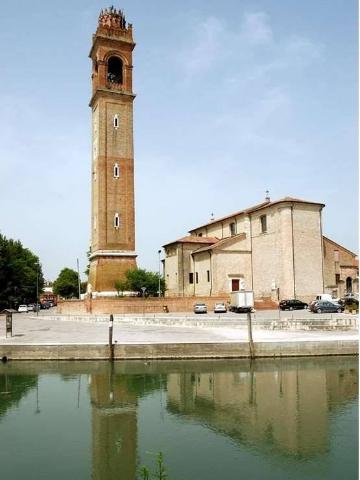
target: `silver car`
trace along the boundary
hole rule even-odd
[[[226,305],[223,303],[216,303],[214,306],[214,313],[226,313],[227,311]]]
[[[198,314],[199,313],[207,313],[207,305],[203,303],[198,303],[194,305],[194,313]]]

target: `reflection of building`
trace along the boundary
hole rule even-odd
[[[110,370],[109,374],[96,374],[91,376],[91,381],[92,423],[93,457],[93,480],[104,480],[118,478],[124,480],[134,480],[136,476],[137,432],[137,397],[136,392],[130,390],[128,384],[128,377],[119,375],[114,376]]]
[[[268,297],[274,300],[290,298],[300,298],[306,301],[313,300],[317,294],[325,292],[333,293],[333,287],[349,277],[347,290],[358,274],[355,262],[355,255],[337,244],[337,250],[343,262],[331,267],[334,260],[330,247],[334,243],[322,236],[322,225],[321,214],[324,204],[287,197],[273,202],[268,196],[262,203],[219,219],[214,220],[190,230],[190,235],[164,245],[166,255],[164,264],[167,295],[196,296],[225,295],[231,291],[236,291],[244,283],[245,288],[253,290],[257,299]],[[353,285],[353,291],[358,291],[357,283]],[[339,293],[345,293],[343,288]]]
[[[307,456],[324,452],[328,449],[329,425],[328,413],[330,397],[338,397],[343,400],[355,398],[357,393],[356,384],[356,372],[348,369],[343,369],[341,386],[336,374],[323,368],[313,369],[289,368],[282,370],[281,365],[278,369],[271,371],[223,372],[194,374],[190,373],[168,375],[167,387],[168,393],[168,409],[172,412],[190,416],[195,419],[199,420],[210,428],[227,435],[243,444],[254,445],[258,448],[273,449],[294,455]]]

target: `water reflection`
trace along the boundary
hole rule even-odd
[[[303,457],[315,455],[327,451],[329,444],[329,433],[328,410],[357,397],[357,380],[355,370],[350,368],[337,371],[322,369],[302,369],[300,365],[293,369],[280,368],[271,372],[258,370],[254,364],[247,372],[222,372],[169,374],[167,379],[168,399],[168,407],[171,412],[188,416],[206,425],[210,428],[227,435],[241,444],[247,444],[259,448],[272,448],[284,453]]]
[[[39,373],[56,374],[59,382],[73,382],[74,388],[73,406],[81,411],[83,400],[81,396],[88,395],[91,407],[91,441],[92,477],[96,480],[107,480],[111,479],[134,480],[143,452],[139,451],[140,412],[147,412],[140,417],[146,422],[151,410],[147,410],[147,400],[156,398],[159,403],[165,394],[166,400],[164,405],[168,427],[167,435],[176,435],[176,428],[170,425],[170,419],[184,420],[233,441],[240,449],[244,447],[258,453],[282,455],[296,459],[311,459],[330,451],[331,433],[330,413],[340,411],[357,397],[357,359],[350,357],[339,358],[260,360],[250,363],[246,360],[240,361],[155,362],[150,364],[142,362],[121,362],[110,365],[106,362],[52,363],[26,363],[0,366],[0,435],[1,431],[1,416],[6,416],[11,406],[16,405],[32,391],[36,392],[36,411],[41,418],[43,405],[46,400],[45,392],[39,391],[38,378]],[[166,435],[157,442],[166,445]],[[42,408],[39,407],[39,393],[41,397]]]

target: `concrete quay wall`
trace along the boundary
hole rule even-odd
[[[134,344],[114,344],[114,360],[138,360],[175,359],[209,359],[232,358],[249,358],[249,344],[245,342],[222,343],[180,343]],[[1,344],[0,349],[0,358],[11,360],[94,360],[109,359],[110,355],[109,346],[104,344],[66,344],[62,345],[56,344],[50,345],[16,344]],[[274,357],[326,356],[331,355],[358,355],[358,340],[333,340],[329,341],[305,341],[255,342],[255,356],[259,358]]]

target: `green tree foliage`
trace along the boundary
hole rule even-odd
[[[159,282],[159,274],[157,273],[147,271],[144,269],[136,269],[134,270],[129,270],[125,273],[126,281],[126,290],[138,292],[142,294],[142,288],[145,287],[146,288],[145,293],[146,296],[155,296],[158,294]],[[160,276],[160,284],[161,294],[163,294],[165,290],[165,283],[164,279]]]
[[[36,303],[37,285],[38,282],[38,290],[40,295],[44,285],[44,280],[41,265],[37,256],[32,253],[29,249],[23,247],[22,243],[17,240],[8,239],[0,233],[0,310],[11,307],[15,308],[21,303]]]
[[[118,296],[123,295],[123,293],[126,289],[127,291],[127,283],[126,281],[116,280],[114,284],[114,286],[117,292]]]
[[[53,285],[53,289],[54,293],[64,298],[78,298],[78,276],[77,272],[69,268],[64,268],[60,273],[58,277],[55,281]]]

